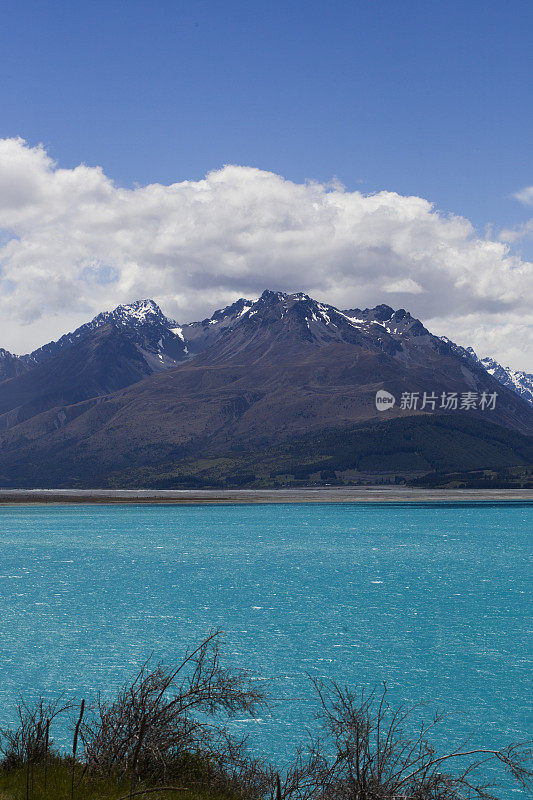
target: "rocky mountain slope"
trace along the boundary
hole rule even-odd
[[[519,394],[524,399],[533,406],[533,375],[520,370],[513,370],[508,367],[504,367],[492,358],[487,357],[479,360],[486,370],[505,386]]]
[[[497,379],[500,383],[518,394],[531,405],[533,406],[533,375],[519,370],[514,370],[509,367],[504,367],[491,357],[479,358],[472,347],[464,348],[456,344],[446,337],[441,337],[443,341],[449,344],[455,352],[459,353],[466,359],[476,364],[481,366],[490,374]]]
[[[174,365],[183,360],[187,354],[182,338],[173,329],[177,324],[166,317],[154,300],[144,300],[117,307],[114,311],[101,313],[89,322],[81,326],[73,332],[63,335],[59,340],[50,342],[28,354],[19,356],[0,350],[0,380],[16,376],[43,364],[83,341],[101,328],[114,329],[120,337],[132,344],[145,364],[146,374]]]
[[[420,417],[438,420],[439,446],[452,450],[466,434],[455,418],[468,417],[469,450],[476,447],[485,460],[493,458],[500,445],[487,449],[482,442],[502,442],[502,428],[513,433],[505,437],[509,463],[523,464],[533,426],[533,409],[515,392],[504,386],[466,351],[435,336],[407,312],[382,305],[371,309],[342,311],[304,295],[265,291],[257,301],[240,300],[201,322],[180,326],[165,317],[152,300],[122,307],[99,317],[40,352],[23,372],[0,382],[0,483],[7,485],[39,485],[45,478],[54,485],[104,485],[129,481],[126,476],[143,469],[159,470],[200,459],[224,459],[283,446],[328,432],[373,425],[372,442],[382,438],[384,421],[402,426],[406,420]],[[382,389],[397,399],[384,413],[376,407],[376,393]],[[398,438],[400,452],[420,450],[418,438]],[[439,468],[438,453],[423,462],[431,469]],[[457,468],[447,452],[447,469]],[[437,436],[434,423],[425,429]],[[245,463],[253,470],[254,456]]]

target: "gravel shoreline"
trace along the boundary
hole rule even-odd
[[[440,490],[398,487],[332,487],[324,488],[262,490],[258,489],[226,490],[153,490],[149,489],[129,490],[89,489],[0,489],[0,505],[41,504],[109,504],[126,503],[149,504],[245,504],[290,503],[405,503],[447,503],[522,502],[533,503],[533,490],[527,489],[461,489]]]

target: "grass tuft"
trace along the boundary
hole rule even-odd
[[[71,796],[72,782],[72,759],[68,757],[56,757],[50,758],[47,770],[47,783],[45,789],[44,778],[44,765],[34,766],[29,795],[29,800],[69,800]],[[130,780],[128,776],[108,775],[108,777],[83,775],[83,766],[75,763],[74,774],[74,797],[80,800],[127,800],[130,796]],[[219,792],[195,789],[184,786],[177,786],[173,788],[151,784],[139,780],[136,786],[133,797],[140,800],[203,800],[229,800],[229,796]],[[26,800],[27,793],[26,776],[26,766],[0,771],[0,800]]]

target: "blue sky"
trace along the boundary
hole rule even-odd
[[[75,327],[103,309],[150,295],[181,323],[199,318],[241,296],[255,297],[264,288],[309,292],[319,299],[351,307],[382,303],[409,309],[437,332],[519,368],[532,369],[533,339],[530,298],[533,294],[533,179],[532,148],[533,1],[335,0],[328,2],[147,1],[9,0],[3,4],[0,31],[0,314],[9,321],[0,345],[22,353]]]
[[[507,227],[526,219],[528,211],[510,196],[532,182],[532,66],[533,2],[413,1],[252,2],[108,1],[78,2],[4,2],[0,42],[2,55],[1,136],[21,136],[34,145],[42,141],[61,166],[98,165],[120,185],[194,179],[229,162],[271,170],[293,180],[339,178],[347,187],[369,192],[385,189],[429,198],[442,210],[465,215],[481,230],[489,223]]]

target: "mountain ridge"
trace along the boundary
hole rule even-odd
[[[530,404],[533,406],[533,375],[524,371],[518,370],[514,370],[509,367],[504,367],[494,359],[490,357],[479,358],[474,349],[470,346],[465,348],[455,343],[447,337],[444,336],[440,338],[450,345],[454,351],[460,353],[465,359],[481,366],[490,374],[497,379],[500,383],[518,394]]]
[[[257,301],[241,298],[201,321],[180,324],[165,315],[158,304],[152,299],[139,300],[118,306],[111,311],[102,312],[73,331],[24,355],[16,355],[0,347],[0,381],[14,377],[46,362],[100,327],[110,324],[135,331],[133,341],[147,365],[147,374],[172,367],[204,351],[217,339],[221,332],[230,327],[241,317],[252,311],[254,305],[266,296],[282,298],[292,297],[315,304],[320,310],[333,309],[338,314],[344,315],[349,323],[362,328],[374,324],[382,325],[389,334],[394,327],[394,337],[402,336],[408,329],[411,336],[431,335],[424,325],[404,309],[395,309],[385,304],[363,309],[356,308],[340,310],[328,304],[318,303],[303,293],[286,293],[266,290]],[[503,385],[515,392],[533,406],[533,374],[505,367],[490,357],[480,359],[471,347],[462,347],[443,335],[442,341],[467,360],[483,368]]]
[[[441,463],[451,470],[473,466],[463,453],[461,428],[453,421],[466,413],[470,420],[470,448],[493,459],[498,449],[496,442],[505,440],[510,465],[523,465],[533,427],[533,410],[526,400],[497,380],[473,354],[435,335],[405,310],[383,305],[370,309],[339,309],[303,294],[265,290],[257,301],[241,299],[200,322],[180,326],[151,301],[141,301],[95,318],[80,334],[64,340],[59,350],[19,375],[0,382],[0,482],[9,485],[49,480],[51,475],[66,485],[80,485],[91,478],[105,484],[114,475],[144,474],[141,470],[164,470],[200,459],[236,461],[236,453],[250,453],[245,468],[253,471],[254,453],[315,437],[326,431],[356,430],[371,424],[370,438],[379,446],[387,421],[401,427],[423,418],[434,420],[423,429],[444,447]],[[438,469],[439,455],[421,460],[416,454],[421,446],[417,437],[397,437],[398,446],[411,452],[409,459],[394,455],[394,463],[425,464],[427,469]],[[376,406],[376,395],[381,391],[397,399],[385,412]],[[339,449],[342,438],[336,434],[329,441]]]

